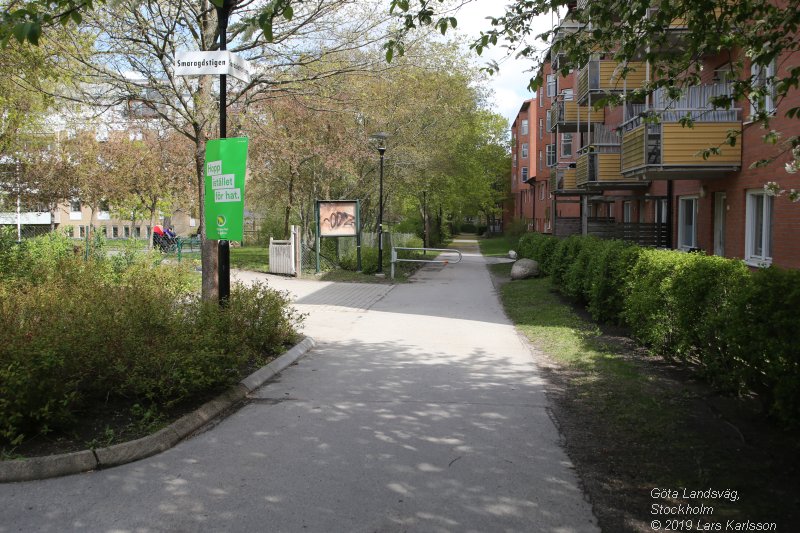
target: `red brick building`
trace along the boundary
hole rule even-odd
[[[537,144],[535,132],[535,123],[532,119],[531,107],[535,105],[535,101],[531,99],[523,103],[511,127],[512,145],[512,155],[511,192],[513,200],[513,206],[506,215],[506,228],[508,223],[518,220],[531,229],[534,215],[533,192],[529,184],[533,183],[535,168],[532,164]]]
[[[564,60],[553,46],[542,68],[543,86],[535,100],[529,101],[528,120],[538,126],[543,121],[546,131],[537,131],[537,169],[533,176],[532,230],[561,235],[579,233],[632,240],[648,245],[693,250],[742,259],[754,267],[772,264],[800,269],[800,203],[792,203],[785,195],[775,197],[765,193],[764,184],[777,180],[784,189],[800,189],[800,175],[783,171],[792,154],[784,153],[767,167],[751,168],[752,162],[776,155],[777,149],[763,142],[764,129],[749,120],[753,111],[747,101],[730,110],[715,109],[708,101],[713,96],[731,93],[725,74],[732,54],[721,54],[705,58],[701,85],[689,87],[679,99],[670,99],[660,90],[641,101],[628,100],[625,105],[595,109],[593,104],[607,94],[627,94],[655,75],[647,63],[627,63],[630,70],[623,79],[619,63],[600,53],[565,77],[551,73]],[[783,138],[800,135],[800,120],[785,118],[785,109],[800,106],[800,91],[794,89],[779,103],[768,97],[766,104],[774,114],[770,127],[783,133]],[[580,26],[567,15],[555,32],[554,45],[565,32],[576,31]],[[794,63],[781,56],[767,69],[782,75]],[[742,132],[735,146],[728,146],[725,141],[729,131]],[[721,151],[704,159],[700,152],[714,145]],[[694,127],[682,127],[681,118],[690,116]],[[655,123],[644,119],[652,115],[659,118]],[[677,23],[673,29],[678,36],[682,28]]]

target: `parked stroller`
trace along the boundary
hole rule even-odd
[[[171,253],[177,251],[177,238],[175,232],[169,227],[165,228],[160,225],[156,225],[153,229],[153,248],[158,249],[163,253]]]

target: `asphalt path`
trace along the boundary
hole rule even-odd
[[[243,282],[262,281],[291,294],[297,308],[308,315],[303,330],[319,343],[306,357],[256,392],[245,407],[204,432],[159,455],[116,468],[48,480],[0,485],[0,531],[141,533],[160,532],[407,532],[590,532],[599,530],[551,419],[541,376],[529,351],[503,313],[482,256],[473,241],[455,241],[465,256],[460,264],[428,266],[416,274],[411,283],[396,285],[330,283],[237,272],[234,276]]]

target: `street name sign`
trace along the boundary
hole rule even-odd
[[[229,75],[247,83],[251,81],[252,68],[250,62],[228,51],[184,51],[175,53],[174,74],[184,76],[195,76],[208,74],[217,75]]]

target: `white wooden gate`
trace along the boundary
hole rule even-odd
[[[300,256],[298,252],[298,228],[292,225],[289,240],[275,240],[270,236],[269,253],[269,273],[297,276],[300,271],[298,264]]]

